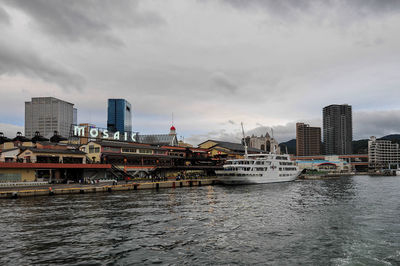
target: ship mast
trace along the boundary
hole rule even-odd
[[[241,122],[242,131],[244,146],[245,150],[245,154],[244,156],[247,160],[248,156],[248,149],[246,141],[244,129],[243,124],[243,122]]]

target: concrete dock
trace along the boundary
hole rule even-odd
[[[149,189],[175,188],[186,187],[191,187],[208,185],[212,185],[216,184],[216,179],[201,178],[203,179],[194,179],[174,181],[145,182],[132,183],[115,185],[79,186],[65,187],[57,188],[57,185],[52,185],[50,184],[46,187],[25,189],[9,188],[5,191],[0,191],[0,199],[13,199],[23,197],[46,196],[51,196],[67,194],[74,194],[97,193],[123,191]]]

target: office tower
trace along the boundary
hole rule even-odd
[[[296,156],[304,156],[321,155],[321,127],[311,127],[307,124],[301,123],[296,123]]]
[[[78,113],[76,108],[73,108],[73,124],[76,125],[78,124],[77,120],[79,120],[77,118],[78,114],[76,113]]]
[[[341,105],[333,104],[335,105],[330,105],[323,108],[323,127],[324,149],[324,153],[327,155],[331,155],[335,154],[337,155],[348,154],[352,154],[352,106],[345,104]]]
[[[29,102],[25,102],[25,136],[30,138],[34,137],[36,131],[40,132],[41,135],[47,138],[53,136],[54,131],[58,131],[61,136],[68,137],[70,133],[71,126],[73,122],[73,104],[53,97],[35,97]]]
[[[108,112],[107,129],[112,132],[120,131],[121,132],[132,132],[131,104],[124,99],[108,99]]]

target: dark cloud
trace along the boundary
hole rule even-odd
[[[0,43],[0,75],[6,74],[9,75],[14,75],[21,74],[30,77],[38,78],[48,82],[54,83],[65,89],[73,88],[81,91],[84,83],[84,77],[70,71],[62,66],[40,57],[35,53],[27,49],[21,50],[4,45],[4,43]]]
[[[5,0],[7,4],[21,10],[31,17],[36,25],[50,36],[58,40],[77,41],[83,40],[98,43],[105,43],[115,45],[119,45],[124,44],[122,40],[114,34],[112,26],[118,27],[145,27],[164,23],[164,21],[158,14],[148,11],[140,11],[138,1],[124,0],[113,1],[107,0],[103,0],[93,1],[89,0],[71,1],[58,1],[36,0],[25,1],[23,0],[13,0],[9,1]]]

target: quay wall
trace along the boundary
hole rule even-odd
[[[23,197],[46,196],[53,196],[67,194],[74,194],[97,193],[108,193],[118,191],[128,191],[132,190],[153,189],[173,188],[202,186],[207,185],[213,185],[217,183],[216,179],[198,179],[194,180],[166,181],[155,182],[139,183],[135,183],[116,185],[95,186],[93,187],[88,186],[86,187],[55,188],[50,187],[39,189],[16,190],[14,191],[12,190],[0,192],[0,199],[13,199]]]
[[[0,182],[31,182],[35,181],[36,177],[36,170],[34,169],[6,169],[0,168]]]

